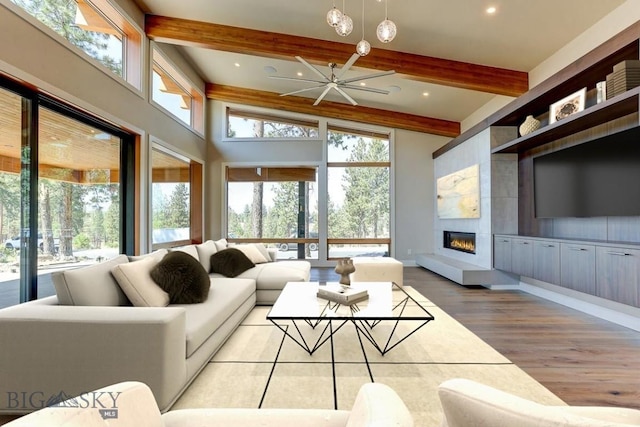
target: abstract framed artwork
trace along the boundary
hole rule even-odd
[[[444,219],[480,218],[480,210],[479,165],[477,164],[439,178],[436,183],[437,199],[437,206],[438,218]]]
[[[586,92],[586,87],[576,92],[552,104],[551,103],[549,114],[549,125],[563,119],[571,115],[584,110],[585,106]]]

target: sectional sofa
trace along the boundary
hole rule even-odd
[[[0,310],[0,341],[3,347],[0,353],[0,413],[28,413],[46,406],[52,402],[122,381],[141,381],[151,388],[161,411],[166,412],[256,304],[272,304],[287,281],[309,281],[310,265],[307,261],[275,261],[274,252],[268,253],[263,246],[261,252],[269,254],[268,262],[262,262],[232,278],[209,272],[210,285],[206,301],[195,304],[166,304],[149,282],[149,266],[161,260],[167,253],[165,249],[142,257],[119,256],[95,265],[53,273],[53,279],[57,295]],[[205,271],[210,272],[212,255],[228,247],[225,239],[178,248],[197,259]],[[141,297],[145,292],[153,297]]]

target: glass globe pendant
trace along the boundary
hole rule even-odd
[[[340,22],[336,28],[336,32],[341,36],[347,36],[352,32],[353,28],[353,22],[352,18],[347,15],[343,13],[342,18]]]
[[[386,19],[380,23],[377,28],[377,36],[380,41],[384,43],[388,43],[392,41],[396,36],[397,30],[395,23],[390,20]]]
[[[371,47],[370,43],[364,39],[359,42],[358,43],[356,47],[356,52],[361,56],[365,56],[370,53]]]
[[[371,47],[370,42],[366,41],[364,36],[365,18],[365,13],[364,6],[365,0],[363,0],[362,3],[362,37],[361,41],[356,45],[356,51],[361,57],[365,56],[370,53]]]
[[[396,26],[394,22],[388,19],[387,7],[388,5],[388,0],[385,0],[385,19],[378,25],[376,33],[379,40],[384,43],[388,43],[392,41],[396,36],[397,30]]]
[[[337,27],[340,23],[342,19],[343,15],[341,11],[335,7],[335,2],[334,5],[332,9],[327,13],[327,23],[332,27]]]

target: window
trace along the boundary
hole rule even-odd
[[[50,277],[52,269],[76,268],[81,263],[86,265],[110,258],[120,253],[132,254],[134,245],[133,221],[134,200],[131,182],[135,173],[133,155],[134,137],[104,122],[47,97],[36,93],[0,77],[0,122],[4,123],[0,137],[0,236],[3,246],[0,256],[0,307],[55,294]]]
[[[151,161],[152,165],[152,243],[154,249],[170,244],[170,246],[190,243],[191,239],[190,227],[191,223],[191,184],[190,161],[174,153],[168,152],[160,147],[156,147],[152,151]]]
[[[62,0],[11,0],[16,4],[90,56],[98,61],[113,73],[121,77],[137,89],[141,89],[141,66],[142,36],[141,31],[136,28],[107,0],[78,0],[74,1]]]
[[[389,135],[367,132],[329,126],[327,145],[328,193],[327,199],[328,235],[328,258],[337,258],[359,256],[388,256],[390,252],[390,164]]]
[[[251,112],[236,110],[227,108],[227,137],[232,138],[318,138],[318,122],[292,119]]]
[[[261,242],[279,249],[278,258],[317,258],[318,242],[318,198],[316,185],[317,171],[315,167],[226,167],[227,193],[227,235],[230,240]]]
[[[153,68],[152,73],[152,100],[180,121],[200,133],[204,133],[204,95],[177,70],[160,52],[157,48],[153,48],[152,55]]]

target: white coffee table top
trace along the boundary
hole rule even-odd
[[[336,282],[321,283],[317,282],[288,282],[267,316],[268,320],[287,319],[306,319],[310,320],[323,319],[351,319],[358,318],[362,319],[381,320],[387,319],[392,320],[399,319],[414,320],[433,319],[432,315],[399,287],[391,282],[355,282],[350,285],[353,290],[366,289],[370,298],[356,303],[357,310],[352,310],[353,306],[331,304],[331,308],[327,309],[328,300],[317,297],[318,287],[325,286],[336,289],[341,286]],[[399,300],[410,298],[413,307],[419,308],[410,313],[403,310],[393,310]]]

